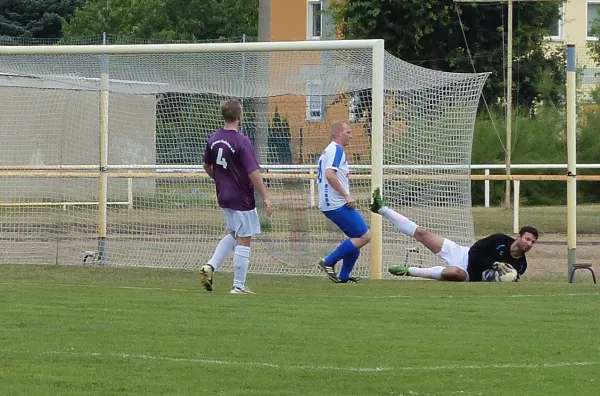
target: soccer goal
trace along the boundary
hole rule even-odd
[[[351,169],[351,190],[374,235],[357,264],[357,274],[375,279],[384,276],[387,266],[407,261],[414,265],[432,266],[437,259],[367,210],[372,188],[381,187],[387,204],[433,230],[461,243],[473,242],[469,171],[472,137],[478,102],[487,74],[457,74],[434,71],[412,65],[385,53],[383,40],[317,41],[246,43],[0,47],[0,141],[0,212],[2,228],[1,263],[63,264],[95,264],[194,269],[207,262],[225,227],[215,198],[214,185],[202,170],[202,155],[207,136],[222,125],[218,107],[223,100],[237,97],[244,105],[243,131],[253,142],[276,210],[270,219],[260,211],[262,232],[253,245],[251,272],[270,274],[318,274],[314,264],[345,237],[318,211],[315,184],[317,158],[329,142],[329,127],[335,120],[349,120],[354,133],[347,151]]]

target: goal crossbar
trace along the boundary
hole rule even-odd
[[[0,46],[0,55],[68,55],[87,54],[91,55],[130,54],[162,54],[185,53],[215,53],[238,52],[265,52],[298,51],[342,50],[373,49],[379,45],[383,46],[384,40],[380,39],[368,39],[366,40],[333,40],[311,41],[267,42],[237,43],[200,43],[178,44],[146,44],[124,45],[76,45],[10,46]]]

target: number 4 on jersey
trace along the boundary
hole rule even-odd
[[[218,151],[216,162],[217,164],[222,166],[225,169],[227,169],[227,162],[225,158],[223,158],[223,148],[219,148]]]

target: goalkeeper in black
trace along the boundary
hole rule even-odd
[[[505,274],[512,266],[518,273],[517,282],[527,269],[527,262],[525,254],[531,249],[538,239],[538,232],[534,227],[528,226],[522,228],[514,238],[504,234],[494,234],[479,240],[469,247],[459,245],[448,239],[433,233],[425,228],[419,226],[404,216],[385,206],[381,197],[380,190],[376,189],[373,193],[373,197],[370,209],[373,213],[377,213],[390,220],[401,233],[415,238],[443,261],[447,265],[427,268],[396,266],[389,267],[389,272],[398,276],[409,276],[427,278],[448,281],[482,281],[482,275],[485,270],[492,269]]]

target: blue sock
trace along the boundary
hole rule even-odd
[[[343,281],[349,278],[356,263],[360,255],[360,249],[355,252],[343,257],[343,263],[338,278]]]
[[[329,266],[335,265],[338,261],[347,256],[351,254],[354,254],[359,251],[353,244],[350,239],[347,239],[343,242],[332,252],[324,259],[325,263]]]

